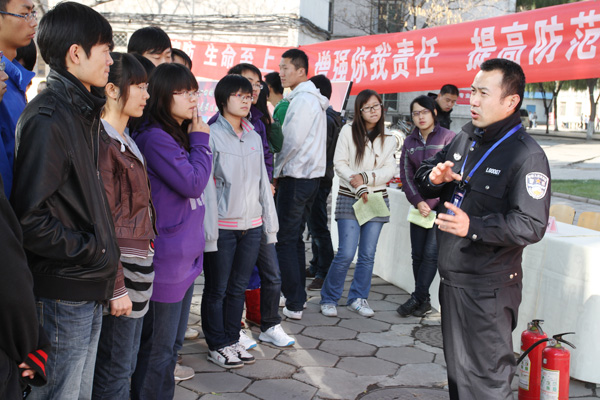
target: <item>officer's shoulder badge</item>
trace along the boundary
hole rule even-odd
[[[544,174],[540,172],[531,172],[526,175],[526,185],[527,191],[530,196],[535,199],[541,199],[545,197],[547,190],[549,182],[549,178]]]

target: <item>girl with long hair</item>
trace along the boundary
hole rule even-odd
[[[393,177],[396,165],[394,157],[396,141],[393,135],[385,129],[383,106],[381,97],[376,91],[366,89],[358,94],[355,101],[355,114],[353,122],[344,126],[340,132],[334,156],[334,169],[340,180],[340,185],[336,203],[335,216],[338,225],[339,239],[339,247],[325,280],[321,292],[321,312],[326,316],[337,316],[337,303],[341,297],[348,269],[358,249],[358,258],[348,297],[347,308],[366,317],[372,317],[374,313],[367,301],[370,290],[373,265],[378,238],[384,223],[389,222],[389,217],[375,217],[360,226],[354,213],[353,204],[357,201],[368,202],[371,194],[380,192],[389,210],[389,202],[387,198],[386,183]]]
[[[439,198],[433,199],[424,199],[418,191],[414,180],[414,176],[422,161],[433,156],[454,139],[455,133],[441,126],[438,121],[435,100],[427,96],[419,96],[412,101],[410,105],[411,116],[415,127],[409,136],[404,141],[400,162],[400,173],[404,191],[408,200],[419,212],[422,217],[427,218],[430,213],[434,212],[439,203]],[[431,311],[429,288],[437,271],[437,248],[435,224],[428,228],[410,222],[410,231],[413,271],[415,282],[415,290],[409,299],[396,310],[403,318],[412,315],[418,317],[423,317]]]
[[[153,71],[149,80],[150,99],[141,121],[136,124],[133,137],[147,161],[153,201],[156,209],[156,226],[158,235],[155,241],[154,267],[155,271],[154,288],[148,311],[145,317],[137,367],[132,379],[132,399],[145,398],[172,399],[174,391],[174,371],[177,357],[176,340],[178,330],[186,328],[193,290],[194,281],[202,271],[205,239],[203,224],[205,212],[204,200],[202,195],[210,176],[212,165],[212,155],[209,144],[209,128],[199,116],[197,107],[198,85],[192,73],[183,64],[160,64]]]
[[[99,167],[115,227],[115,231],[121,254],[114,294],[109,304],[108,313],[104,315],[98,348],[93,385],[92,399],[129,399],[129,380],[135,369],[143,319],[148,309],[148,302],[152,292],[152,282],[154,276],[152,242],[155,236],[154,225],[154,211],[152,206],[145,159],[129,134],[128,125],[130,118],[141,117],[149,97],[146,70],[131,54],[110,53],[114,62],[110,69],[108,82],[104,90],[106,101],[101,117],[99,148]]]

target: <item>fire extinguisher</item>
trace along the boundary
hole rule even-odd
[[[547,339],[547,335],[543,331],[541,327],[542,320],[535,319],[527,324],[527,329],[521,334],[521,357],[518,366],[519,379],[518,400],[539,400],[540,396],[541,365],[542,363],[542,352],[546,346],[546,342],[542,339]],[[539,346],[534,345],[538,342]]]
[[[542,360],[541,383],[540,400],[569,400],[570,368],[570,353],[568,349],[560,344],[561,342],[567,344],[573,348],[576,348],[573,344],[563,339],[562,336],[568,334],[573,334],[573,332],[554,335],[549,341],[549,345],[542,351]]]

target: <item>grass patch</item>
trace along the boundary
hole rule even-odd
[[[600,180],[552,180],[552,191],[592,199],[600,200]]]

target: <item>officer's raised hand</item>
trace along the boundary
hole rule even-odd
[[[430,182],[437,185],[444,183],[451,182],[455,180],[462,180],[462,176],[452,171],[452,167],[454,166],[454,163],[450,161],[446,161],[443,163],[438,163],[432,170],[429,175]]]
[[[462,210],[449,202],[444,202],[444,206],[448,209],[454,212],[455,215],[451,215],[446,213],[438,213],[435,223],[442,231],[450,233],[460,237],[465,237],[468,233],[470,221],[469,216]]]

